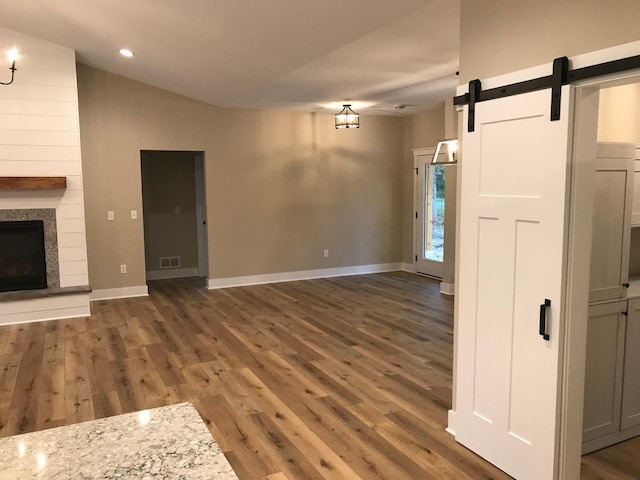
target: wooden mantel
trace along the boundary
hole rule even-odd
[[[12,189],[16,190],[27,189],[66,189],[66,177],[0,177],[0,190],[5,190]]]

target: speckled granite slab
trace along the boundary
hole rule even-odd
[[[189,402],[170,406],[0,439],[0,480],[40,479],[73,480],[105,479],[220,480],[238,480],[236,475],[195,409]]]

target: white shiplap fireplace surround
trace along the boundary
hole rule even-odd
[[[14,84],[6,86],[0,85],[0,177],[66,177],[66,189],[0,189],[0,208],[6,217],[14,218],[22,212],[28,216],[46,209],[54,214],[57,251],[47,253],[57,255],[57,263],[59,284],[48,285],[53,288],[49,292],[29,291],[30,295],[0,294],[0,325],[89,315],[88,275],[80,143],[75,52],[71,49],[63,47],[0,27],[0,57],[15,46],[19,52]],[[0,82],[10,73],[3,60],[0,64]]]

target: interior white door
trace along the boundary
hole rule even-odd
[[[414,164],[416,168],[416,190],[415,266],[416,272],[442,279],[443,272],[444,238],[445,190],[444,186],[446,171],[445,165],[432,165],[433,156],[435,152],[434,148],[418,150],[414,155]]]
[[[458,441],[519,480],[549,480],[554,478],[558,401],[560,346],[559,333],[564,300],[562,294],[565,253],[564,248],[569,160],[570,86],[562,89],[560,121],[550,121],[550,89],[479,103],[476,107],[474,132],[464,132],[462,141],[461,184],[458,326],[455,436]],[[549,299],[550,306],[544,308],[548,340],[539,334],[541,307]],[[468,110],[465,106],[464,121],[467,126]]]

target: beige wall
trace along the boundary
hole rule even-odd
[[[217,108],[83,65],[78,65],[81,137],[84,162],[90,283],[96,289],[143,285],[145,281],[144,247],[142,221],[128,220],[128,211],[142,208],[140,150],[196,150],[205,152],[210,278],[220,278],[336,267],[399,262],[402,258],[403,159],[403,118],[362,116],[360,130],[334,130],[333,115]],[[116,210],[116,221],[106,221],[106,210]],[[119,264],[128,264],[128,274],[119,274]],[[330,257],[323,258],[323,249],[330,250]]]
[[[460,79],[462,84],[476,78],[483,79],[533,66],[549,63],[555,58],[562,56],[571,56],[633,41],[640,40],[640,3],[636,0],[530,0],[523,1],[503,0],[462,0],[461,6]]]
[[[598,141],[607,142],[629,142],[640,146],[640,83],[600,89],[600,97],[598,127]]]
[[[159,257],[180,256],[180,268],[198,268],[198,248],[195,187],[195,152],[143,151],[141,157],[145,256],[147,272],[159,270]]]

